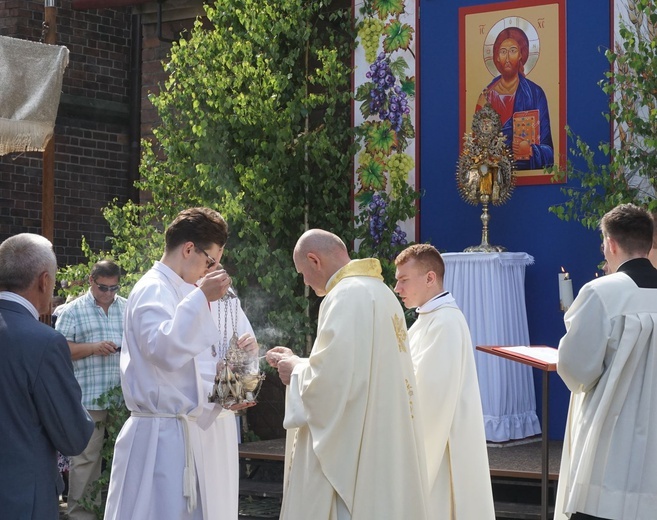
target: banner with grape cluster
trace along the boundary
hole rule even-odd
[[[416,159],[416,42],[417,29],[416,0],[366,0],[354,2],[358,43],[354,55],[354,91],[355,95],[354,126],[360,148],[354,160],[354,211],[357,219],[367,231],[362,236],[361,249],[364,245],[370,254],[391,258],[408,243],[415,240],[417,203],[420,198],[415,189],[419,175]]]

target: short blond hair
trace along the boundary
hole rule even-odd
[[[414,244],[403,250],[395,259],[395,266],[402,265],[413,259],[424,268],[426,272],[433,271],[441,281],[444,277],[445,267],[442,257],[437,249],[432,244]]]

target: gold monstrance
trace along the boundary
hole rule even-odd
[[[490,218],[488,211],[488,204],[501,205],[509,199],[515,185],[515,179],[513,155],[506,145],[506,139],[501,130],[501,123],[498,113],[487,103],[473,117],[471,134],[465,134],[463,151],[459,159],[456,176],[458,190],[465,201],[474,205],[482,203],[482,240],[480,245],[466,248],[465,252],[496,252],[505,251],[505,247],[489,245],[488,237],[488,225]]]

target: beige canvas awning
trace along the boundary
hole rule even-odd
[[[69,60],[69,50],[65,47],[0,36],[0,155],[14,152],[31,151],[43,151],[53,133],[61,93],[63,74]]]

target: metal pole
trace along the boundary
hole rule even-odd
[[[548,397],[549,387],[549,371],[543,370],[543,376],[542,417],[542,464],[541,487],[541,520],[548,520],[549,484],[549,439],[548,422],[549,418],[548,407],[549,401]]]
[[[43,154],[42,198],[42,235],[53,242],[54,238],[54,135],[46,145]],[[56,44],[56,13],[55,0],[45,0],[44,25],[45,34],[44,41],[47,44]]]
[[[43,154],[42,193],[42,235],[54,243],[54,156],[55,152],[54,147],[54,132],[53,135],[45,146]],[[43,41],[47,44],[56,44],[56,15],[55,0],[45,0],[43,30]],[[51,324],[51,313],[47,313],[39,317],[39,320],[49,325]]]
[[[43,152],[43,177],[41,201],[41,234],[52,242],[55,234],[55,136],[53,135],[48,142]],[[45,32],[44,43],[55,44],[57,40],[56,24],[57,20],[56,15],[55,0],[45,0],[44,25]]]

